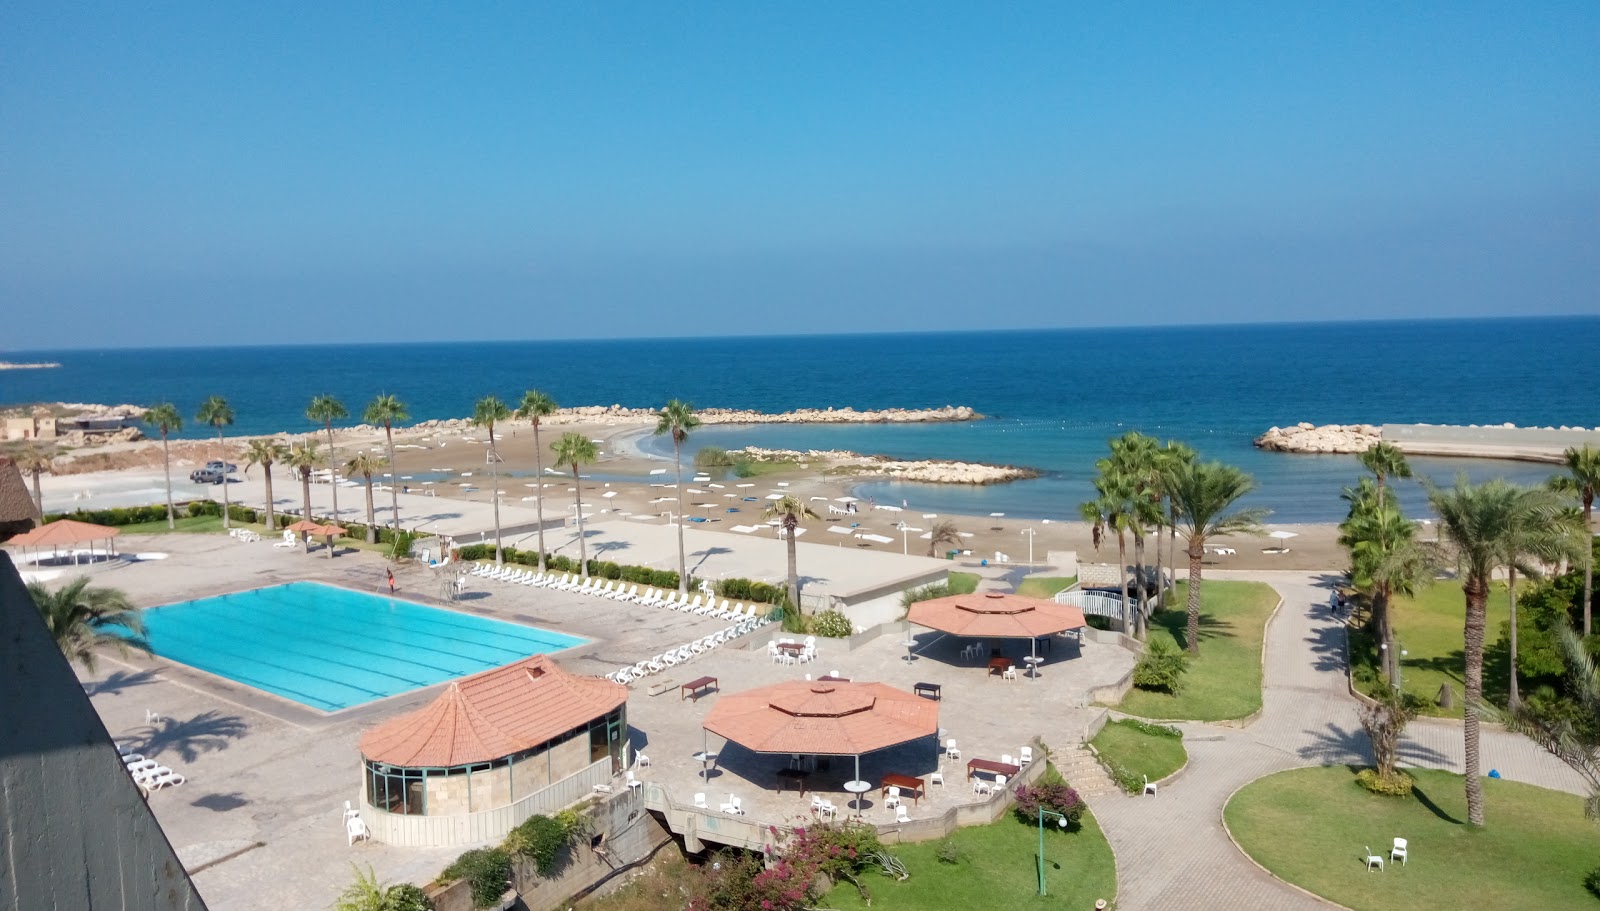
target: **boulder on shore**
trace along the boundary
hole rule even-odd
[[[1382,440],[1380,428],[1371,424],[1329,425],[1317,426],[1303,422],[1293,427],[1285,428],[1273,427],[1253,441],[1256,447],[1272,451],[1300,453],[1314,453],[1357,454],[1365,451]]]

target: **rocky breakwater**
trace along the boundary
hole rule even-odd
[[[967,406],[946,406],[932,409],[891,409],[860,411],[850,408],[802,409],[777,414],[738,409],[706,408],[695,411],[702,424],[759,424],[782,423],[809,424],[836,423],[934,423],[979,420],[984,416]],[[659,410],[649,408],[631,408],[615,404],[609,406],[581,406],[562,408],[542,419],[542,425],[653,425],[658,420]],[[463,418],[426,420],[403,429],[409,434],[458,433],[475,430],[470,420]],[[336,431],[354,436],[363,436],[382,432],[380,428],[362,424]]]
[[[888,477],[898,480],[945,484],[988,485],[1036,477],[1040,474],[1032,468],[939,460],[899,460],[880,455],[870,455],[838,450],[813,450],[803,451],[745,447],[735,453],[756,461],[772,462],[821,463],[840,473]]]
[[[1321,453],[1354,454],[1363,452],[1382,440],[1380,428],[1371,424],[1317,426],[1305,421],[1292,427],[1283,428],[1273,427],[1253,441],[1256,447],[1272,451],[1299,453]]]

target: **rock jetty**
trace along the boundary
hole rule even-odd
[[[1307,422],[1302,422],[1294,426],[1285,428],[1273,427],[1253,441],[1257,448],[1280,452],[1357,454],[1366,451],[1382,439],[1381,428],[1368,424],[1336,425],[1317,426]]]
[[[22,363],[0,361],[0,370],[50,369],[61,367],[60,363],[54,362]]]
[[[825,463],[831,470],[859,475],[874,475],[909,481],[944,484],[987,485],[1037,477],[1039,473],[1032,468],[939,460],[897,460],[883,455],[867,455],[841,450],[787,450],[746,447],[735,452],[757,461],[775,461]]]
[[[779,413],[717,408],[700,409],[695,412],[702,424],[753,424],[900,423],[938,423],[977,420],[984,416],[967,406],[946,406],[932,409],[892,409],[859,411],[852,408],[801,409]],[[543,426],[579,424],[624,425],[655,424],[659,413],[656,409],[626,407],[614,404],[610,406],[582,406],[563,408],[542,419]],[[408,433],[453,433],[473,430],[471,422],[465,418],[427,420],[404,429]],[[363,424],[335,431],[357,435],[369,434],[381,429]]]

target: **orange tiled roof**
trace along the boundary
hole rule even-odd
[[[838,681],[791,681],[720,697],[702,725],[709,731],[757,752],[841,755],[859,755],[938,733],[938,704],[881,683]]]
[[[9,543],[21,546],[66,546],[100,540],[107,540],[120,534],[120,529],[114,527],[98,525],[69,519],[63,519],[40,526],[27,533],[13,538]]]
[[[615,710],[627,700],[627,687],[600,678],[570,674],[546,656],[538,655],[451,682],[443,694],[423,708],[380,724],[363,735],[358,746],[364,758],[401,767],[447,767],[492,761],[535,746]]]
[[[911,606],[908,617],[911,623],[961,636],[979,638],[1035,638],[1087,626],[1083,611],[1077,607],[1059,604],[1051,600],[992,592],[950,596],[916,603]]]

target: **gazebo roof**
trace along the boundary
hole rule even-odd
[[[41,526],[11,539],[10,544],[31,547],[54,546],[69,546],[94,541],[110,539],[120,534],[120,529],[68,519],[63,519]]]
[[[0,541],[28,532],[40,518],[34,502],[29,495],[20,471],[10,457],[0,456]]]
[[[938,733],[938,704],[882,683],[839,681],[790,681],[720,697],[702,725],[709,731],[757,752],[833,755],[860,755]]]
[[[1050,600],[995,592],[951,596],[914,603],[907,616],[910,623],[962,636],[978,638],[1035,638],[1087,626],[1082,609]]]
[[[437,700],[418,710],[377,725],[361,737],[358,748],[366,759],[406,768],[458,766],[492,761],[532,748],[615,710],[627,700],[627,687],[601,678],[570,674],[546,656],[538,655],[451,682]]]

